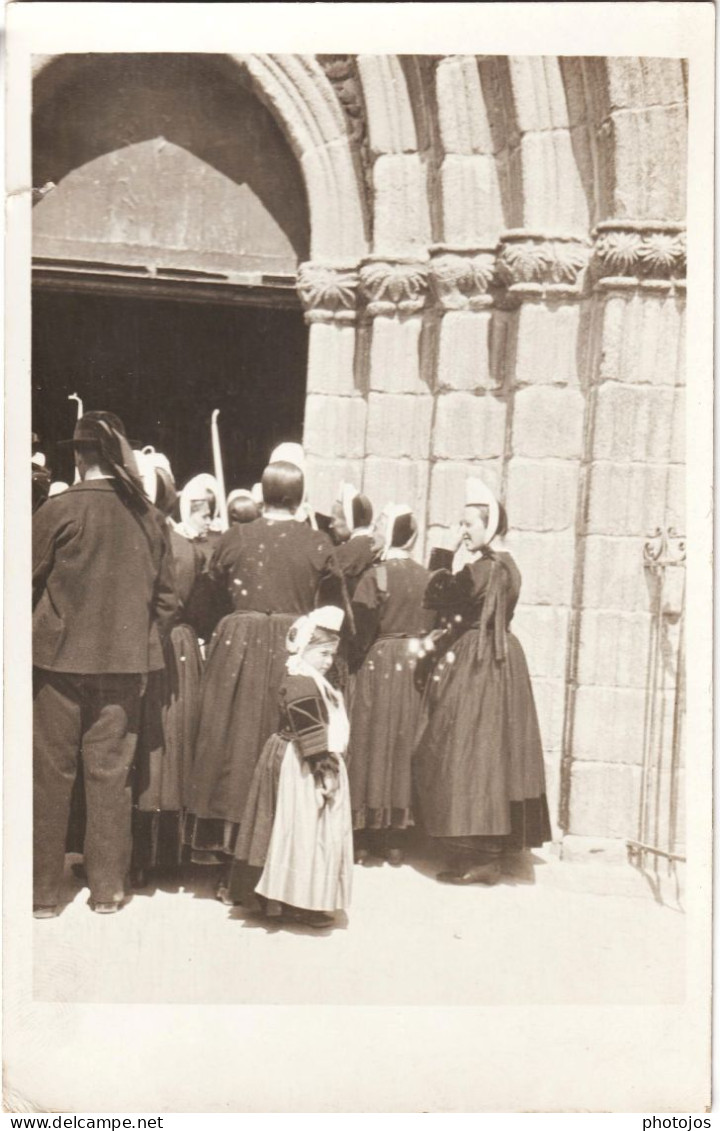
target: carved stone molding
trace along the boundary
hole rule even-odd
[[[505,286],[510,294],[519,298],[555,294],[559,297],[579,294],[582,288],[584,273],[590,259],[591,249],[589,243],[577,237],[558,235],[549,236],[544,234],[522,230],[513,230],[503,234],[500,238],[496,263],[496,273],[498,282]]]
[[[372,161],[369,147],[366,112],[362,89],[362,84],[354,55],[333,55],[318,55],[317,59],[334,89],[338,100],[345,114],[350,142],[363,175],[366,189],[372,189]]]
[[[598,224],[595,230],[593,273],[601,287],[649,285],[666,289],[673,283],[683,286],[686,273],[686,238],[684,224],[672,223],[612,220]]]
[[[661,293],[684,286],[686,259],[684,226],[677,224],[607,221],[596,226],[594,247],[579,237],[543,234],[518,230],[503,233],[496,248],[434,245],[429,248],[429,258],[396,258],[376,255],[349,266],[311,262],[300,265],[297,286],[307,322],[353,323],[360,313],[370,317],[419,314],[431,298],[439,311],[482,310],[494,304],[501,306],[539,298],[576,300],[582,294],[587,268],[598,289],[641,287]]]
[[[428,263],[422,260],[406,259],[371,258],[363,261],[359,270],[361,294],[366,303],[366,312],[370,317],[420,313],[425,305],[428,291]]]
[[[430,249],[431,257],[429,279],[431,293],[442,310],[448,311],[469,309],[474,310],[483,309],[492,303],[492,297],[488,292],[494,281],[496,268],[495,248],[460,248],[443,245],[436,245]]]
[[[333,322],[346,323],[355,322],[356,316],[359,278],[356,266],[347,268],[326,265],[319,263],[310,262],[300,265],[296,287],[305,311],[305,319],[307,323],[322,322],[328,323]]]

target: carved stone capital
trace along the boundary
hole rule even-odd
[[[456,248],[436,244],[431,250],[429,281],[432,294],[441,309],[447,311],[468,309],[473,310],[481,309],[491,304],[492,299],[488,292],[495,278],[495,248]]]
[[[366,311],[369,316],[407,314],[419,313],[425,305],[428,289],[428,264],[423,260],[372,258],[362,262],[359,272],[361,293],[366,303]]]
[[[658,527],[653,534],[645,540],[643,548],[644,567],[655,571],[671,566],[679,566],[684,565],[686,558],[686,539],[673,528],[664,529]]]
[[[305,319],[307,323],[322,322],[334,322],[347,323],[355,321],[359,278],[357,268],[353,267],[346,268],[309,262],[299,266],[296,288],[305,310]]]
[[[591,255],[591,248],[587,242],[577,237],[544,234],[522,230],[514,230],[504,233],[500,238],[496,266],[497,278],[508,290],[519,298],[554,293],[558,295],[579,294],[582,287],[583,277]]]
[[[676,223],[613,220],[599,223],[595,230],[593,273],[601,285],[665,285],[683,283],[686,273],[686,238],[684,225]]]

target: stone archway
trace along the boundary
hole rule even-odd
[[[180,336],[208,385],[222,380],[228,471],[257,476],[278,436],[246,419],[245,437],[237,434],[239,418],[255,407],[246,404],[247,387],[261,383],[262,412],[301,439],[305,396],[307,336],[294,286],[297,260],[308,258],[309,244],[300,213],[305,206],[303,179],[275,118],[257,99],[243,68],[227,59],[226,74],[212,78],[220,64],[214,57],[187,57],[188,79],[200,68],[211,68],[207,94],[199,77],[199,109],[194,113],[192,88],[183,99],[183,84],[172,86],[185,57],[131,57],[120,123],[113,119],[112,105],[123,84],[123,58],[96,55],[49,60],[39,73],[35,109],[41,136],[43,115],[60,116],[49,125],[65,135],[54,151],[48,138],[39,137],[42,160],[35,162],[42,181],[52,176],[60,187],[40,200],[35,211],[37,248],[36,281],[43,286],[43,300],[34,309],[56,328],[68,316],[89,324],[77,337],[91,357],[89,381],[102,378],[106,396],[120,397],[121,370],[127,369],[126,387],[131,402],[149,366],[172,384],[172,366],[191,364],[174,342]],[[41,347],[47,336],[38,331],[34,361],[46,367],[46,380],[65,383],[79,359],[48,358]],[[232,113],[238,114],[256,142],[251,153],[238,153],[232,134]],[[124,358],[130,345],[115,325],[122,307],[136,329],[135,357]],[[75,130],[61,119],[71,97],[89,121]],[[152,181],[155,175],[165,175],[170,185],[169,218],[158,212],[162,189]],[[218,345],[188,339],[191,324],[204,325]],[[168,302],[183,310],[192,301],[195,318],[179,318],[175,334]],[[104,329],[93,347],[89,328],[91,304]],[[209,413],[195,374],[192,381],[200,415]],[[70,236],[80,233],[86,240],[54,240],[69,217]],[[285,358],[268,372],[268,342]],[[288,208],[278,194],[280,181],[286,194],[299,198],[298,208]],[[151,428],[145,441],[166,443],[143,418],[135,427]],[[299,396],[276,388],[284,373]],[[196,460],[206,460],[204,428],[202,446],[195,436]],[[90,98],[93,76],[100,62],[100,89]],[[115,363],[104,346],[113,336],[117,346]],[[85,229],[73,220],[72,208],[80,207]],[[235,394],[225,386],[237,365]],[[150,396],[143,397],[158,418],[163,414]],[[176,466],[183,478],[199,468]],[[238,232],[226,227],[232,216],[238,220]],[[156,327],[145,327],[151,306]],[[220,222],[204,219],[213,209]],[[159,334],[166,342],[162,349],[154,343]],[[98,207],[87,207],[104,191]],[[143,83],[134,82],[139,67]]]
[[[304,434],[311,490],[319,508],[330,505],[340,477],[349,477],[381,503],[390,498],[411,503],[421,519],[423,547],[442,540],[469,471],[486,476],[508,503],[516,556],[526,573],[518,620],[535,680],[557,822],[565,832],[599,837],[630,835],[638,782],[638,725],[644,697],[618,658],[608,661],[597,641],[622,638],[637,662],[650,616],[639,588],[617,586],[616,558],[624,576],[642,580],[640,542],[658,524],[682,526],[682,449],[676,432],[682,388],[687,81],[681,60],[455,56],[444,57],[239,55],[225,58],[272,112],[302,168],[310,209],[310,256],[298,270],[298,290],[310,329]]]

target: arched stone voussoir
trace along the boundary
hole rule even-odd
[[[588,179],[580,165],[580,156],[572,137],[566,87],[559,58],[555,56],[511,56],[508,63],[521,166],[522,206],[523,225],[535,227],[555,226],[559,211],[569,229],[578,234],[587,232],[594,212],[593,202],[588,195]]]
[[[332,86],[314,55],[232,55],[233,60],[247,72],[258,97],[265,102],[284,126],[290,144],[299,159],[309,149],[345,136],[346,130],[344,117]]]
[[[440,137],[444,154],[470,156],[476,154],[493,154],[495,148],[482,91],[477,61],[474,56],[455,55],[442,58],[437,64],[436,75],[437,107]]]
[[[363,214],[361,189],[348,135],[346,120],[332,85],[314,56],[284,55],[248,55],[233,57],[248,75],[257,95],[269,108],[283,129],[303,171],[311,216],[311,254],[313,259],[335,257],[360,259],[367,251],[368,245]]]
[[[370,150],[377,155],[391,153],[410,153],[418,151],[418,142],[412,107],[402,66],[396,55],[357,55],[357,64],[361,79],[367,119]]]

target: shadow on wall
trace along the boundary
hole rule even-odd
[[[41,201],[35,212],[35,232],[49,237],[90,238],[107,243],[122,242],[126,230],[141,233],[135,242],[223,252],[241,257],[258,244],[278,272],[294,273],[298,262],[308,258],[309,232],[307,200],[301,170],[271,113],[242,84],[242,71],[221,55],[65,55],[51,62],[37,77],[34,92],[33,137],[33,183],[39,186],[51,182],[60,187]],[[74,209],[72,198],[59,205],[62,181],[75,171],[73,190],[82,196]],[[83,167],[101,159],[92,176],[81,178]],[[244,207],[238,207],[238,186],[244,191]]]

